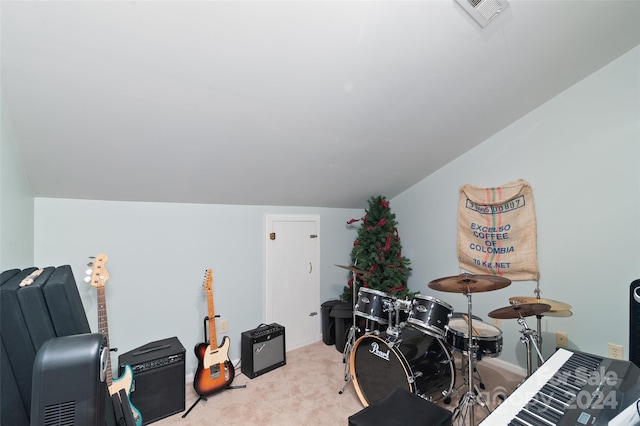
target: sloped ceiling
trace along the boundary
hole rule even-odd
[[[483,30],[454,0],[436,1],[109,1],[57,2],[3,1],[0,7],[2,113],[7,115],[35,196],[107,200],[363,208],[371,195],[395,196],[561,92],[640,43],[640,1],[516,1]]]

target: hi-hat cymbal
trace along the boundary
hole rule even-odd
[[[363,270],[357,268],[353,266],[349,266],[339,265],[336,264],[335,266],[348,270],[352,272],[363,274],[370,274],[370,272]]]
[[[550,311],[563,311],[571,309],[571,305],[566,303],[550,299],[539,298],[535,297],[523,296],[516,296],[508,299],[510,303],[524,304],[531,303],[538,303],[549,304],[551,307]]]
[[[572,316],[572,311],[570,310],[556,310],[558,311],[552,310],[547,311],[541,314],[542,316],[555,317],[568,317]]]
[[[550,310],[550,305],[542,303],[531,303],[529,304],[516,304],[491,311],[488,315],[489,317],[497,319],[516,319],[522,317],[527,317],[542,314]]]
[[[435,290],[459,293],[472,293],[490,291],[500,289],[508,286],[512,283],[509,279],[502,277],[487,275],[462,274],[462,275],[441,278],[430,282],[427,286]]]

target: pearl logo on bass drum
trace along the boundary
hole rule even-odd
[[[371,344],[371,348],[370,353],[383,359],[387,361],[389,361],[389,349],[385,352],[380,351],[379,349],[379,345],[376,341]]]

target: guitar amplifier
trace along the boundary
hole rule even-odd
[[[286,361],[285,338],[285,328],[277,323],[267,325],[263,325],[255,329],[241,333],[241,372],[251,379],[285,365]]]
[[[130,397],[131,403],[140,411],[144,425],[183,411],[185,407],[185,349],[176,337],[152,342],[118,356],[118,377],[122,375],[127,364],[132,368],[134,377],[134,384]]]

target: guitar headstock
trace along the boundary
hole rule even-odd
[[[213,275],[212,269],[208,269],[205,275],[205,279],[203,285],[206,291],[212,291]]]
[[[104,267],[109,257],[105,254],[100,254],[94,257],[91,257],[92,261],[87,264],[91,268],[86,271],[87,277],[85,277],[85,281],[89,283],[95,287],[103,287],[109,278],[109,274],[105,266]]]

